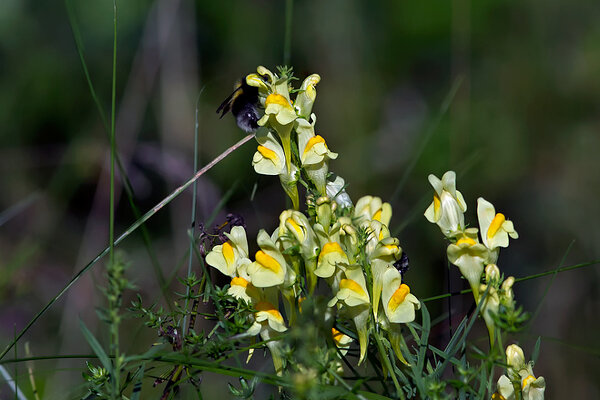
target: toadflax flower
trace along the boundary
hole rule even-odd
[[[362,268],[358,264],[347,268],[344,272],[345,278],[341,279],[338,290],[334,298],[327,303],[329,307],[339,304],[346,315],[353,319],[356,327],[359,339],[360,350],[359,365],[363,361],[366,355],[368,340],[368,334],[367,323],[369,319],[370,300]]]
[[[234,226],[229,233],[225,233],[229,240],[222,244],[216,246],[206,255],[206,263],[215,268],[225,275],[232,277],[237,276],[239,267],[250,263],[248,256],[248,247],[245,229],[241,226]]]
[[[233,277],[230,283],[230,287],[227,292],[230,295],[239,300],[243,300],[250,304],[255,303],[260,296],[259,290],[250,283],[249,277]]]
[[[545,385],[545,381],[544,377],[540,377],[536,378],[533,374],[531,366],[528,367],[528,368],[520,372],[521,380],[521,384],[522,396],[523,400],[544,400]]]
[[[334,327],[332,327],[332,337],[335,344],[338,349],[339,349],[342,356],[345,356],[347,353],[353,340],[351,337],[345,334],[338,330]]]
[[[515,400],[514,386],[510,380],[506,375],[501,375],[497,383],[497,390],[492,396],[492,400]]]
[[[315,272],[317,261],[317,254],[320,247],[317,241],[316,235],[311,226],[306,216],[301,212],[294,210],[286,210],[281,213],[279,218],[280,222],[278,232],[278,237],[277,242],[281,244],[283,253],[287,249],[296,245],[296,242],[300,247],[300,253],[304,261],[304,264],[307,274],[309,292],[312,293],[317,283],[317,279]]]
[[[433,201],[424,213],[429,222],[437,224],[445,236],[449,237],[455,232],[464,228],[464,213],[468,208],[461,193],[456,188],[456,175],[454,171],[448,171],[443,175],[441,180],[431,173],[428,178],[435,191]]]
[[[283,369],[283,361],[281,345],[279,341],[270,340],[278,334],[287,330],[284,319],[276,307],[271,303],[267,301],[262,301],[254,306],[257,311],[254,315],[255,322],[243,336],[251,336],[260,335],[261,339],[265,341],[271,353],[276,373],[281,376]]]
[[[518,239],[518,234],[515,230],[512,222],[506,219],[502,213],[496,213],[494,207],[491,203],[480,197],[478,200],[478,204],[477,211],[481,236],[483,244],[492,251],[499,247],[508,247],[509,241],[509,236],[514,239]]]
[[[479,301],[479,287],[480,279],[484,269],[484,265],[488,263],[489,253],[488,249],[477,241],[477,228],[469,228],[464,231],[455,243],[449,245],[447,249],[447,255],[450,262],[458,267],[461,273],[468,281],[472,290],[476,301]]]
[[[285,155],[282,147],[272,132],[268,132],[264,134],[257,133],[256,138],[259,143],[257,150],[253,157],[252,164],[257,173],[265,175],[279,175],[285,172]]]
[[[386,237],[378,242],[375,248],[369,255],[372,273],[373,289],[372,293],[373,297],[373,309],[374,317],[377,318],[379,303],[383,285],[386,280],[384,274],[388,268],[393,268],[393,263],[400,259],[402,252],[397,238],[390,237]]]
[[[379,221],[384,225],[388,226],[390,220],[392,215],[392,209],[390,204],[382,202],[381,198],[373,196],[364,196],[357,201],[354,214],[355,218],[359,219],[359,226],[368,226],[371,220]]]
[[[283,284],[286,278],[288,268],[285,259],[272,240],[264,230],[261,229],[257,237],[257,242],[261,250],[257,251],[255,255],[256,261],[248,265],[247,271],[252,283],[256,287],[270,287]]]
[[[316,117],[313,113],[310,119],[314,122],[310,123],[305,119],[299,117],[296,121],[297,126],[296,130],[298,134],[298,147],[300,155],[300,161],[310,179],[315,185],[321,195],[326,195],[326,180],[328,172],[328,160],[337,158],[338,154],[329,150],[324,138],[319,135],[315,134],[314,125],[316,121]]]
[[[265,100],[265,115],[257,122],[259,126],[267,126],[277,132],[282,143],[285,155],[286,166],[289,173],[291,169],[291,132],[294,125],[293,123],[297,117],[296,113],[291,104],[289,98],[289,93],[287,96],[277,93],[270,93]]]
[[[340,245],[337,241],[329,241],[323,245],[318,257],[317,267],[315,271],[315,275],[324,278],[329,278],[336,272],[336,268],[345,269],[349,263],[348,257]]]
[[[500,399],[511,400],[516,399],[515,389],[519,389],[521,395],[517,397],[526,400],[543,400],[545,389],[545,379],[541,377],[536,378],[533,372],[532,362],[526,362],[523,351],[517,344],[511,344],[506,349],[507,375],[502,375],[498,381],[497,388],[497,392],[493,395],[492,399],[502,400]]]
[[[317,74],[313,74],[304,79],[302,84],[294,102],[294,107],[299,115],[302,117],[307,118],[311,113],[314,102],[316,98],[316,86],[320,81],[321,77]]]
[[[408,285],[403,284],[400,272],[391,266],[385,272],[383,276],[384,285],[382,291],[382,303],[386,316],[391,323],[406,323],[414,321],[415,317],[415,310],[420,309],[420,301],[411,293]]]

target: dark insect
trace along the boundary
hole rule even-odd
[[[408,271],[409,267],[409,260],[407,254],[403,251],[400,259],[398,260],[393,264],[395,268],[399,271],[402,276],[402,278],[407,271]]]
[[[216,112],[221,113],[220,118],[230,111],[236,119],[237,124],[239,128],[246,132],[255,132],[258,128],[259,113],[257,108],[258,100],[258,88],[248,85],[245,79],[242,79],[235,84],[235,88],[233,92],[219,107]]]

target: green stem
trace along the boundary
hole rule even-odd
[[[564,272],[581,268],[591,266],[596,264],[600,264],[600,260],[594,260],[587,262],[564,267],[552,270],[515,279],[515,283],[555,274],[556,273]],[[446,293],[444,294],[426,298],[421,300],[422,302],[426,302],[443,299],[448,297],[470,293],[473,291],[470,289],[465,289],[458,292]]]
[[[396,390],[396,395],[401,399],[405,399],[404,394],[397,379],[395,372],[390,361],[387,353],[381,341],[380,332],[374,330],[374,335],[379,353],[388,371],[392,378],[393,383]]]
[[[114,36],[113,45],[112,85],[111,102],[111,117],[110,140],[110,205],[109,228],[109,262],[114,263],[114,190],[114,177],[115,155],[116,149],[115,142],[115,124],[116,94],[116,60],[117,38],[117,9],[116,0],[113,0],[113,32]]]
[[[189,253],[187,275],[188,279],[192,273],[193,247],[195,242],[194,239],[194,227],[196,216],[197,183],[195,180],[192,186],[192,203],[191,222],[190,226],[192,231],[190,236]],[[198,169],[198,148],[199,126],[199,119],[198,114],[200,96],[202,92],[201,90],[196,102],[194,136],[194,174],[196,174]],[[187,312],[189,301],[190,287],[186,286],[185,309]],[[187,314],[185,314],[183,318],[182,329],[185,329],[187,320]]]
[[[116,145],[115,131],[116,93],[116,71],[117,49],[117,5],[116,0],[113,0],[113,53],[112,76],[111,108],[110,153],[110,206],[109,229],[109,268],[114,268],[114,223],[115,201],[115,192],[114,187],[115,185],[114,176]],[[115,399],[119,398],[121,361],[119,346],[119,334],[118,315],[111,322],[111,347],[115,355],[114,364],[114,369],[112,378],[113,386],[111,397]],[[118,313],[117,309],[110,307],[110,313]]]

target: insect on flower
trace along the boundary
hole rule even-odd
[[[230,111],[236,119],[236,122],[239,128],[246,132],[255,132],[258,128],[259,113],[257,108],[258,100],[258,88],[248,85],[245,78],[235,82],[234,90],[223,102],[218,108],[216,112],[221,113],[220,118],[221,118]]]

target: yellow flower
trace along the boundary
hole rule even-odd
[[[513,381],[519,381],[523,400],[544,400],[545,384],[545,379],[541,377],[536,378],[533,372],[532,366],[532,362],[526,363],[523,351],[517,344],[511,344],[506,348],[507,372]]]
[[[259,126],[264,126],[272,130],[276,131],[281,141],[285,156],[285,163],[288,174],[292,173],[291,158],[291,133],[294,125],[293,123],[297,117],[296,113],[290,101],[287,79],[280,79],[264,67],[259,67],[256,72],[260,75],[258,78],[251,76],[249,81],[247,77],[247,83],[259,88],[259,96],[261,92],[262,83],[264,83],[268,94],[264,100],[265,114],[257,122]],[[265,82],[265,79],[261,79],[260,76],[266,77],[269,82]]]
[[[367,242],[365,246],[365,252],[368,257],[370,257],[377,247],[380,242],[385,239],[390,237],[390,233],[388,227],[380,221],[376,220],[372,220],[366,225],[361,226],[365,228],[368,235]]]
[[[298,137],[298,147],[300,155],[300,160],[307,174],[322,195],[326,195],[326,180],[328,172],[328,160],[337,158],[338,154],[330,151],[328,148],[324,138],[314,133],[314,125],[317,118],[312,113],[312,124],[302,118],[298,118],[296,121]]]
[[[492,400],[515,400],[514,386],[508,377],[504,375],[501,375],[497,383],[497,392],[492,395]]]
[[[257,173],[267,175],[279,175],[285,172],[285,157],[284,150],[271,131],[265,134],[257,134],[256,138],[259,143],[257,150],[253,157],[252,164]]]
[[[447,251],[448,260],[459,268],[460,272],[468,281],[472,290],[476,301],[479,301],[479,289],[480,279],[484,269],[484,265],[488,263],[489,257],[489,250],[483,245],[477,242],[477,232],[476,228],[469,228],[463,232],[462,236],[455,243],[448,246]]]
[[[340,349],[340,353],[345,356],[350,347],[350,345],[353,340],[351,337],[343,333],[336,329],[337,328],[332,327],[332,337],[337,348]]]
[[[210,251],[206,257],[206,263],[215,268],[225,275],[235,277],[238,273],[238,268],[251,262],[248,258],[248,247],[245,230],[240,226],[234,226],[229,233],[225,233],[229,240],[221,245],[217,245]]]
[[[518,234],[515,230],[512,222],[506,219],[502,213],[496,213],[493,205],[481,197],[478,200],[478,206],[477,211],[482,241],[487,248],[493,250],[499,247],[507,247],[509,243],[509,236],[514,239],[518,239]]]
[[[324,138],[315,134],[314,125],[315,117],[313,113],[313,124],[302,118],[297,120],[298,144],[302,165],[313,165],[322,163],[325,159],[333,159],[337,158],[337,153],[334,153],[329,150]]]
[[[316,236],[306,216],[301,212],[294,210],[286,210],[281,213],[279,218],[280,222],[279,226],[277,242],[281,244],[283,251],[293,246],[297,243],[300,245],[300,252],[302,256],[307,273],[309,292],[312,293],[317,283],[315,272],[317,261],[317,254],[320,247],[317,241]]]
[[[345,278],[341,279],[339,283],[339,289],[334,298],[328,302],[328,306],[331,307],[339,303],[346,314],[354,321],[357,331],[359,339],[360,350],[359,365],[363,361],[366,355],[368,340],[367,324],[369,319],[370,299],[366,286],[364,274],[361,267],[357,265],[353,265],[348,267],[344,272]],[[345,309],[343,305],[347,306]]]
[[[280,341],[270,340],[278,334],[287,330],[284,319],[281,314],[273,304],[267,301],[260,301],[255,307],[257,311],[254,316],[255,322],[243,336],[251,336],[260,335],[261,339],[267,341],[267,346],[271,353],[276,373],[280,376],[283,370],[283,359]],[[248,361],[252,354],[249,354]]]
[[[270,303],[266,301],[262,301],[255,305],[256,311],[255,316],[256,322],[262,323],[265,322],[269,325],[270,328],[278,332],[283,332],[287,330],[283,317],[279,311]]]
[[[294,106],[298,114],[303,117],[308,117],[311,113],[314,102],[316,98],[316,86],[320,81],[321,77],[317,74],[313,74],[305,78],[301,86],[300,90],[295,99]]]
[[[286,235],[288,234],[294,237],[301,247],[301,251],[306,260],[315,256],[320,246],[317,243],[315,234],[306,216],[301,212],[294,210],[285,210],[280,214],[279,221],[280,221],[278,234],[280,242],[286,242],[290,240]],[[283,245],[285,249],[295,243],[288,243]]]
[[[384,283],[382,291],[382,300],[385,313],[388,319],[392,323],[406,323],[414,321],[415,317],[415,310],[420,309],[420,301],[411,293],[408,285],[402,283],[400,272],[393,267],[389,267],[383,275],[383,279]]]
[[[521,388],[523,397],[523,400],[544,400],[545,385],[545,381],[544,377],[540,377],[536,378],[533,374],[533,372],[530,367],[526,370],[522,370],[520,373],[521,377]]]
[[[433,201],[427,209],[424,214],[429,221],[438,225],[445,236],[449,237],[455,232],[465,227],[464,220],[464,216],[467,206],[461,193],[456,188],[456,175],[454,171],[448,171],[443,175],[441,180],[431,173],[428,178],[435,191]]]
[[[379,307],[379,302],[384,280],[385,282],[384,274],[390,267],[394,269],[392,265],[396,260],[400,259],[402,252],[397,238],[389,237],[385,237],[377,244],[375,249],[369,254],[371,268],[373,279],[373,289],[372,293],[373,299],[373,307],[374,317],[377,318]],[[372,221],[374,224],[376,221]]]
[[[243,277],[233,277],[230,283],[230,286],[227,293],[231,295],[237,299],[242,299],[247,302],[251,304],[257,302],[260,297],[259,290],[250,283],[248,279]]]
[[[381,198],[372,196],[364,196],[357,201],[354,213],[355,218],[359,219],[359,225],[362,226],[369,225],[369,222],[373,220],[381,222],[384,225],[388,226],[392,215],[392,209],[390,204],[382,202]]]
[[[336,267],[344,269],[348,266],[349,262],[348,257],[338,242],[334,241],[331,241],[324,244],[319,254],[315,274],[316,275],[322,278],[330,278],[336,271]]]
[[[287,265],[283,256],[277,248],[275,244],[265,231],[261,230],[258,235],[257,242],[261,250],[257,251],[255,257],[256,261],[247,266],[247,271],[252,283],[256,287],[270,287],[283,284],[286,278],[287,270]]]
[[[297,117],[296,113],[290,102],[289,97],[276,93],[270,93],[265,100],[265,114],[258,123],[259,125],[264,126],[269,119],[273,118],[281,125],[287,125],[294,121]]]

